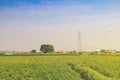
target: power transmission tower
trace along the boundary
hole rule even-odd
[[[78,31],[78,53],[81,52],[82,52],[81,38],[80,31]]]

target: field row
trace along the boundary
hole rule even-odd
[[[1,56],[0,59],[0,80],[120,80],[120,62],[120,56],[90,56],[83,55],[79,56]]]

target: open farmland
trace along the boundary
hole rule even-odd
[[[120,80],[120,56],[116,56],[94,55],[81,55],[79,56],[0,56],[0,80]]]

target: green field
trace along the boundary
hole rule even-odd
[[[57,56],[0,56],[0,80],[120,80],[120,56],[116,56],[96,55],[86,55],[68,56],[70,55],[64,56],[59,56],[55,55]]]

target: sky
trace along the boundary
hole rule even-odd
[[[41,45],[44,44],[52,44],[57,52],[57,50],[64,50],[66,51],[71,50],[77,50],[78,48],[78,33],[80,30],[80,36],[81,46],[83,51],[92,51],[104,49],[113,49],[120,50],[120,8],[120,0],[0,0],[0,51],[6,51],[4,50],[13,51],[30,51],[33,49],[37,49],[35,50],[39,51]]]

